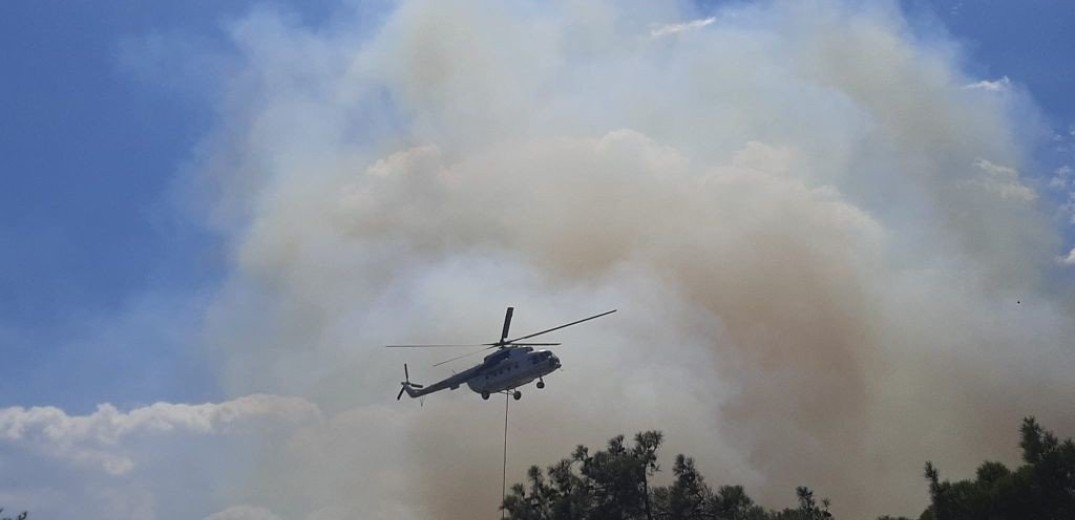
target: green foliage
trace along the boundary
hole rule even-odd
[[[528,486],[516,483],[502,505],[512,520],[702,520],[819,520],[829,517],[827,499],[818,504],[812,491],[804,487],[798,488],[799,507],[782,511],[767,511],[754,503],[741,486],[721,486],[715,493],[696,469],[693,458],[678,454],[672,469],[674,479],[671,485],[650,487],[649,480],[660,468],[657,463],[657,452],[663,438],[659,431],[638,433],[629,447],[621,435],[609,441],[606,449],[592,453],[584,446],[579,446],[571,456],[547,468],[545,472],[534,465],[527,473]]]
[[[676,456],[672,469],[672,483],[667,486],[649,486],[649,480],[658,471],[657,452],[663,439],[660,431],[638,433],[629,446],[621,435],[611,439],[606,448],[592,453],[584,446],[578,446],[572,455],[542,471],[538,466],[531,467],[527,475],[528,485],[515,484],[502,506],[510,519],[520,520],[823,520],[831,518],[828,499],[818,500],[808,487],[797,487],[798,507],[781,510],[768,510],[755,503],[740,486],[726,485],[713,490],[698,471],[692,458],[681,454]],[[931,503],[918,520],[1075,520],[1075,443],[1070,439],[1061,441],[1052,433],[1043,429],[1034,418],[1026,418],[1020,427],[1024,466],[1011,470],[999,462],[987,461],[978,468],[974,479],[955,482],[941,480],[939,470],[930,462],[925,463],[925,474]],[[881,516],[878,520],[910,520],[904,517]]]
[[[1020,431],[1024,465],[1013,471],[998,462],[985,462],[978,468],[975,479],[956,482],[941,481],[937,470],[930,462],[926,464],[925,475],[928,482],[931,503],[919,520],[1010,520],[1033,519],[1064,519],[1075,518],[1075,446],[1070,439],[1060,442],[1054,434],[1045,430],[1032,417],[1024,419]]]
[[[610,440],[606,449],[591,454],[588,448],[580,445],[571,456],[549,467],[545,474],[536,465],[528,470],[529,490],[521,484],[515,484],[502,506],[513,519],[522,520],[553,519],[562,520],[585,518],[598,520],[609,519],[646,518],[650,504],[647,478],[659,469],[656,463],[656,452],[663,438],[659,432],[644,432],[635,436],[633,445],[626,446],[622,435]]]

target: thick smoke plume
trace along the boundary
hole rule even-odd
[[[958,46],[909,25],[895,3],[766,1],[705,12],[649,2],[554,2],[550,5],[470,0],[402,2],[386,16],[354,7],[327,26],[312,30],[277,12],[257,12],[233,27],[240,59],[220,101],[221,124],[206,146],[205,174],[218,187],[215,220],[234,242],[235,270],[212,310],[208,329],[229,392],[291,394],[315,401],[329,418],[265,452],[262,464],[233,492],[241,506],[220,514],[289,518],[477,518],[495,516],[499,499],[502,405],[462,390],[428,396],[423,404],[392,401],[406,361],[414,380],[426,382],[451,373],[428,365],[452,353],[384,350],[385,343],[495,340],[505,306],[517,307],[513,331],[529,332],[612,308],[621,313],[558,333],[565,368],[512,407],[509,478],[519,482],[527,465],[552,463],[579,442],[597,446],[614,434],[660,428],[669,440],[665,453],[687,452],[714,483],[741,483],[764,504],[789,504],[795,486],[805,484],[833,500],[838,517],[916,513],[927,501],[920,465],[929,458],[954,475],[966,475],[984,457],[1013,456],[1019,418],[1033,413],[1059,432],[1075,430],[1070,408],[1075,322],[1061,236],[1028,154],[1026,101],[1011,81],[987,83],[962,73]]]

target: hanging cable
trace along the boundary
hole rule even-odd
[[[511,393],[505,390],[504,436],[503,447],[502,487],[502,501],[501,506],[502,516],[502,520],[506,519],[506,508],[504,508],[504,503],[506,499],[506,464],[507,444],[508,422],[508,411]]]

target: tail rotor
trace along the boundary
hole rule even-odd
[[[401,389],[397,395],[397,400],[400,400],[404,392],[409,388],[423,388],[425,385],[411,383],[409,380],[409,373],[408,368],[406,362],[404,365],[405,376],[405,380],[401,382]]]

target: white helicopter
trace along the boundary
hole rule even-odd
[[[483,346],[487,348],[437,363],[435,367],[483,351],[496,348],[495,352],[485,356],[482,363],[428,386],[409,382],[409,371],[404,363],[405,380],[401,382],[402,387],[397,397],[398,401],[405,392],[412,399],[445,389],[455,390],[464,384],[487,400],[494,393],[509,393],[518,401],[522,395],[518,388],[538,379],[537,388],[545,388],[543,377],[560,368],[562,364],[556,355],[545,349],[534,351],[534,346],[555,346],[561,343],[546,343],[522,342],[528,339],[614,313],[615,309],[576,321],[513,339],[507,339],[513,313],[513,307],[507,307],[501,338],[497,342],[471,345],[387,345],[388,348],[413,348]]]

